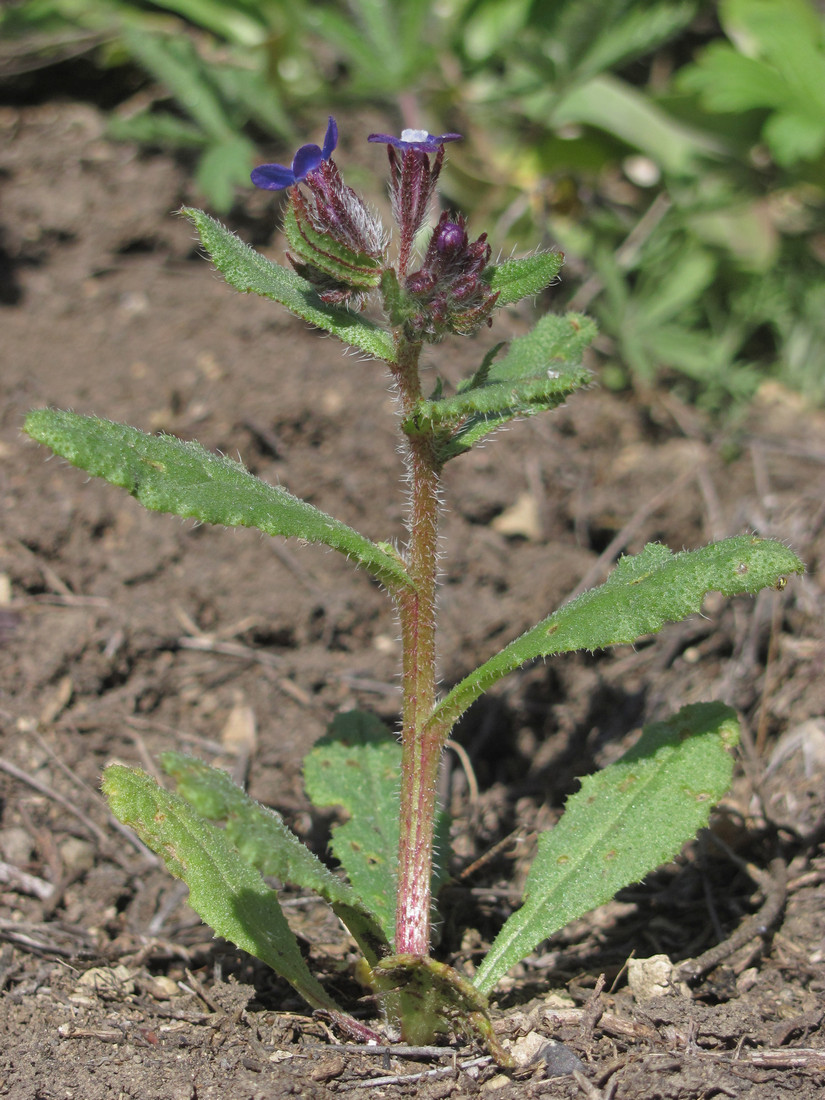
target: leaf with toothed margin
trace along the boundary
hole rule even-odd
[[[541,318],[530,332],[511,341],[506,354],[499,359],[495,358],[498,347],[489,352],[475,374],[460,385],[455,395],[420,399],[411,415],[404,421],[404,429],[409,435],[434,432],[439,459],[442,463],[467,451],[483,438],[510,421],[553,409],[565,401],[569,395],[590,382],[591,374],[582,364],[583,353],[596,334],[595,322],[583,315],[568,312],[565,316],[549,314]]]
[[[357,942],[369,964],[374,965],[380,957],[388,953],[387,943],[372,916],[363,908],[350,885],[331,872],[287,826],[280,814],[250,798],[226,773],[190,756],[175,752],[165,752],[160,757],[163,770],[175,780],[177,791],[200,815],[211,821],[224,823],[224,832],[246,862],[261,873],[304,890],[312,890],[327,901]]]
[[[309,282],[290,270],[267,259],[202,211],[184,207],[181,211],[197,228],[203,245],[217,268],[229,284],[242,292],[251,292],[278,302],[300,318],[339,337],[342,341],[374,357],[391,363],[395,361],[395,346],[391,335],[378,325],[355,313],[325,304]]]
[[[341,805],[348,814],[348,821],[333,827],[330,846],[335,858],[339,860],[363,906],[375,917],[389,943],[394,939],[400,809],[399,802],[402,749],[398,740],[377,717],[366,712],[350,711],[336,715],[325,736],[316,742],[304,761],[305,786],[313,805],[319,808]],[[444,879],[444,859],[449,846],[448,816],[438,811],[432,885],[434,897]]]
[[[581,790],[570,797],[558,824],[538,837],[538,852],[526,880],[524,904],[506,921],[471,983],[486,995],[511,967],[531,953],[543,940],[578,917],[613,898],[618,890],[642,879],[646,874],[669,860],[708,822],[710,811],[731,785],[733,765],[730,749],[738,742],[739,728],[736,712],[720,702],[691,704],[669,719],[647,726],[637,744],[617,762],[581,781]]]
[[[209,452],[195,442],[184,442],[172,436],[151,436],[133,427],[62,410],[42,409],[29,412],[23,428],[31,437],[84,470],[126,490],[148,509],[194,518],[207,523],[255,528],[267,534],[293,537],[327,545],[357,562],[393,591],[413,585],[400,559],[353,529],[279,487],[269,485],[247,471],[239,462]]]
[[[717,590],[726,596],[755,593],[764,588],[780,586],[787,575],[804,573],[804,566],[797,556],[780,542],[747,535],[725,539],[696,550],[675,554],[662,544],[648,544],[638,555],[622,557],[605,583],[578,596],[520,636],[458,683],[434,709],[426,726],[449,730],[470,705],[496,682],[531,659],[580,650],[592,651],[619,644],[634,642],[646,634],[657,632],[668,622],[677,622],[700,610],[706,593]]]
[[[498,308],[538,294],[552,283],[558,274],[564,262],[564,254],[556,251],[535,254],[519,259],[513,259],[489,266],[482,272],[482,277],[489,285],[492,291],[499,294],[496,304]]]
[[[184,799],[164,789],[142,770],[113,763],[104,771],[103,790],[115,818],[134,829],[142,841],[162,858],[168,870],[188,885],[190,906],[219,935],[258,958],[287,980],[313,1007],[337,1013],[341,1010],[308,970],[296,938],[285,919],[275,891],[266,885],[259,873],[247,864],[222,829],[204,820]]]

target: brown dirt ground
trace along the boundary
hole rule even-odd
[[[825,689],[820,561],[825,543],[825,417],[771,386],[738,425],[716,430],[662,392],[633,397],[592,389],[554,416],[526,422],[447,469],[441,668],[452,682],[588,579],[601,580],[607,556],[659,539],[678,549],[744,530],[785,538],[808,563],[809,574],[754,600],[708,601],[706,615],[667,629],[651,643],[525,669],[476,707],[458,732],[479,782],[477,793],[450,752],[442,787],[454,817],[455,875],[444,901],[441,955],[468,973],[518,895],[537,831],[552,823],[577,777],[615,757],[642,723],[695,699],[722,698],[739,708],[747,735],[734,788],[714,820],[728,853],[703,837],[672,864],[549,941],[502,983],[493,1000],[503,1037],[537,1034],[558,1039],[582,1061],[577,1075],[548,1076],[544,1062],[508,1077],[467,1048],[424,1060],[349,1050],[270,972],[212,936],[185,905],[185,892],[116,830],[96,789],[101,769],[112,757],[144,765],[166,747],[186,749],[248,777],[251,794],[279,809],[320,853],[329,819],[310,811],[300,781],[300,759],[337,710],[360,706],[395,720],[398,646],[387,602],[377,587],[334,554],[148,514],[126,495],[51,460],[19,432],[27,408],[51,403],[201,439],[378,538],[400,535],[402,511],[388,382],[379,365],[349,357],[270,303],[234,295],[196,253],[190,227],[169,214],[189,197],[186,171],[169,158],[104,141],[101,116],[88,105],[50,104],[0,112],[2,360],[0,422],[0,751],[0,1095],[20,1099],[327,1097],[372,1087],[372,1095],[649,1098],[821,1096],[825,1081],[825,827]],[[756,913],[736,950],[685,990],[647,1000],[627,988],[625,961],[662,952],[680,961],[723,941]],[[288,912],[327,984],[343,998],[356,997],[349,946],[311,899],[287,896]],[[252,193],[232,223],[252,243],[270,243],[275,216],[268,196]],[[480,345],[446,349],[445,373],[454,380],[479,362]],[[498,338],[523,331],[528,315],[515,311],[499,319]],[[461,873],[508,835],[512,838],[470,875]]]

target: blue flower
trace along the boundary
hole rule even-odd
[[[434,153],[444,143],[462,139],[462,135],[455,133],[449,133],[442,135],[431,135],[427,131],[414,129],[403,129],[400,138],[384,134],[370,134],[367,141],[386,144],[402,150],[412,149],[427,153]]]
[[[294,156],[291,168],[276,164],[266,164],[256,167],[251,174],[251,182],[260,189],[279,190],[290,187],[306,179],[307,175],[329,159],[338,142],[338,129],[334,118],[330,116],[323,147],[313,144],[307,144],[300,147]]]

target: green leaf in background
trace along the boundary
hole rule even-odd
[[[337,336],[344,342],[378,359],[393,363],[395,352],[391,335],[369,320],[346,310],[326,305],[306,280],[261,255],[204,212],[184,207],[181,212],[195,224],[204,246],[215,265],[230,285],[243,292],[252,292],[279,302],[297,316]]]
[[[439,40],[440,7],[431,0],[395,0],[390,4],[383,0],[348,0],[347,4],[311,4],[300,7],[297,14],[303,27],[319,36],[341,59],[348,72],[351,95],[393,101],[401,93],[410,93],[420,80],[422,73],[431,73],[436,65],[436,54],[432,43]]]
[[[679,86],[685,90],[699,93],[706,109],[720,112],[739,112],[761,107],[772,112],[763,129],[763,135],[777,163],[788,168],[800,160],[815,160],[825,149],[825,24],[813,5],[806,0],[728,0],[720,5],[722,24],[732,43],[712,42],[700,55],[695,65],[689,67],[680,74]]]
[[[563,96],[553,107],[553,124],[557,127],[586,124],[602,129],[639,150],[664,169],[675,174],[689,173],[697,168],[697,158],[721,152],[721,145],[709,136],[683,124],[661,109],[647,96],[611,73],[594,78]],[[537,101],[530,113],[541,118],[541,103]]]
[[[229,140],[233,135],[233,124],[212,82],[208,67],[198,55],[193,42],[185,35],[157,34],[148,32],[133,24],[123,26],[121,33],[126,47],[156,78],[163,83],[210,138],[214,140]]]
[[[148,509],[194,518],[206,523],[257,528],[266,534],[298,538],[327,545],[357,562],[393,591],[412,584],[400,560],[392,556],[358,532],[279,487],[272,486],[253,476],[239,462],[209,452],[195,442],[184,442],[172,436],[152,436],[129,426],[61,410],[42,409],[29,412],[23,428],[30,436],[80,468],[126,490]]]
[[[695,550],[675,554],[662,544],[648,544],[639,555],[622,557],[605,583],[578,596],[511,643],[455,686],[435,708],[427,725],[449,729],[470,704],[498,680],[534,658],[578,650],[592,651],[619,644],[635,642],[645,634],[658,632],[667,622],[675,622],[700,611],[705,594],[716,590],[727,596],[758,592],[762,588],[781,585],[787,575],[805,572],[803,563],[782,543],[746,535],[729,538]]]
[[[514,418],[527,416],[557,407],[574,391],[590,382],[592,376],[581,364],[582,354],[596,334],[595,324],[583,315],[570,313],[564,316],[549,314],[541,318],[532,331],[511,341],[507,354],[497,360],[488,355],[474,376],[459,386],[456,395],[419,401],[413,414],[404,424],[405,430],[412,434],[434,428],[443,430],[438,432],[440,456],[444,462],[468,450],[481,439]]]
[[[211,142],[200,157],[195,174],[195,180],[202,193],[209,197],[216,210],[227,211],[231,208],[238,188],[248,185],[250,171],[255,159],[255,145],[242,134],[232,134],[224,139]]]
[[[317,808],[341,805],[349,815],[349,821],[332,828],[331,850],[344,868],[361,903],[377,920],[388,942],[393,943],[395,927],[395,876],[399,837],[399,790],[402,746],[378,718],[366,712],[353,711],[335,716],[329,733],[316,742],[304,762],[304,779],[309,798]]]
[[[113,113],[108,120],[106,130],[107,136],[116,141],[131,141],[176,148],[201,148],[208,143],[208,138],[200,127],[189,121],[178,117],[166,111],[143,111],[125,118]]]
[[[581,790],[569,798],[559,824],[539,836],[537,854],[527,878],[523,906],[507,920],[472,981],[486,995],[500,978],[543,940],[578,917],[611,899],[619,889],[641,880],[645,875],[674,856],[708,821],[712,805],[724,795],[731,782],[733,764],[730,749],[738,742],[738,722],[734,710],[718,702],[688,705],[670,719],[647,726],[637,744],[616,763],[581,781]]]
[[[336,1004],[308,970],[295,937],[285,919],[275,892],[266,885],[258,872],[248,865],[222,830],[204,820],[184,799],[161,788],[155,780],[140,770],[114,764],[104,771],[103,790],[113,814],[124,824],[130,826],[147,845],[162,858],[168,870],[188,885],[190,906],[219,935],[263,961],[289,982],[314,1007],[340,1014]]]
[[[508,260],[498,264],[488,266],[481,276],[490,286],[491,290],[499,295],[496,304],[497,308],[517,302],[524,298],[536,295],[549,286],[557,276],[564,262],[564,254],[557,251],[539,253],[519,259]]]
[[[302,889],[311,890],[326,900],[357,941],[370,965],[387,952],[387,945],[379,928],[360,904],[351,886],[330,871],[287,826],[277,812],[254,801],[224,772],[184,754],[166,752],[160,757],[164,771],[175,780],[177,792],[205,819],[225,823],[225,834],[248,864],[264,875],[271,876]]]

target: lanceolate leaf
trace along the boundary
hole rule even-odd
[[[405,430],[411,433],[436,429],[440,443],[440,456],[444,461],[468,450],[478,441],[510,420],[554,408],[563,402],[570,394],[590,381],[590,374],[582,365],[582,354],[597,332],[594,323],[583,315],[570,313],[564,316],[549,314],[542,317],[531,332],[512,341],[505,355],[499,360],[487,358],[474,376],[461,385],[455,395],[419,401],[413,414],[404,424]]]
[[[482,275],[493,291],[499,294],[496,304],[497,308],[516,302],[524,298],[538,294],[552,283],[564,263],[564,254],[560,252],[543,252],[520,259],[510,260],[487,267]]]
[[[581,790],[569,798],[559,824],[539,837],[537,854],[527,879],[523,906],[507,920],[472,982],[485,995],[508,970],[528,954],[545,938],[583,914],[611,899],[618,890],[641,879],[649,872],[672,857],[708,820],[711,807],[726,792],[732,777],[732,757],[727,750],[739,740],[736,713],[722,703],[703,703],[685,707],[672,719],[647,726],[638,743],[615,764],[582,780]]]
[[[204,246],[215,265],[230,285],[243,292],[252,292],[280,303],[297,316],[337,336],[344,342],[378,359],[394,363],[395,351],[391,335],[375,324],[357,314],[325,304],[307,281],[291,271],[267,259],[202,211],[184,207],[181,212],[195,224]]]
[[[243,859],[222,830],[206,821],[182,798],[163,789],[147,773],[120,765],[110,765],[104,773],[103,788],[114,816],[135,830],[139,837],[162,858],[168,870],[187,884],[191,908],[219,935],[258,958],[287,980],[314,1007],[340,1013],[338,1007],[308,970],[295,937],[287,923],[275,894]]]
[[[349,556],[393,591],[412,584],[400,561],[351,528],[280,488],[272,486],[253,476],[238,462],[210,453],[195,442],[184,442],[172,436],[151,436],[129,426],[61,410],[40,409],[28,414],[24,427],[28,434],[77,466],[128,491],[147,508],[220,525],[254,527],[270,535],[289,536],[322,543]]]
[[[448,730],[469,705],[498,680],[531,659],[582,649],[591,651],[618,644],[634,642],[646,634],[656,632],[667,622],[676,622],[700,610],[705,593],[718,590],[726,596],[756,592],[765,587],[781,584],[785,575],[804,572],[804,565],[784,544],[751,536],[736,536],[696,550],[674,554],[661,544],[648,544],[639,555],[623,557],[605,583],[580,595],[504,648],[454,687],[434,711],[428,724]]]
[[[359,944],[368,962],[374,965],[378,958],[387,954],[387,945],[379,928],[361,904],[351,886],[332,873],[287,826],[277,812],[254,801],[222,771],[184,754],[168,752],[160,756],[164,771],[175,780],[178,793],[203,817],[211,821],[225,822],[225,835],[234,844],[242,858],[259,872],[303,889],[312,890],[328,902]]]

